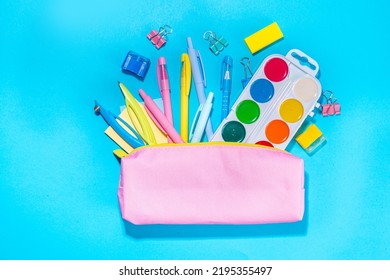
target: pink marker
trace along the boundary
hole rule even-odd
[[[151,112],[158,123],[168,135],[171,140],[175,143],[184,143],[183,139],[180,136],[168,119],[164,115],[159,108],[155,103],[151,97],[146,94],[144,90],[140,89],[139,88],[139,93],[143,100],[145,105],[150,112]]]

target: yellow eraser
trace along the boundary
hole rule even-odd
[[[275,22],[247,37],[244,40],[252,54],[253,54],[273,43],[278,40],[282,38],[283,38],[283,34],[280,29],[277,23]]]
[[[302,146],[302,148],[306,149],[311,145],[318,139],[323,135],[321,131],[319,129],[315,124],[311,124],[306,130],[306,131],[296,137],[296,141]]]

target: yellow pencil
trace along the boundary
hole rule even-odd
[[[188,141],[188,109],[189,111],[188,104],[188,100],[190,91],[191,81],[191,71],[190,60],[188,54],[184,53],[183,53],[181,57],[182,64],[181,77],[181,100],[180,105],[181,103],[180,126],[180,133],[183,140],[187,143]]]

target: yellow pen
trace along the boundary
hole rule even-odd
[[[149,123],[137,100],[133,97],[129,90],[125,87],[123,83],[118,82],[120,88],[125,98],[126,106],[129,116],[138,132],[143,139],[150,145],[157,144],[155,136]],[[134,120],[137,119],[138,121]]]
[[[180,131],[182,139],[187,143],[188,141],[188,100],[190,91],[191,81],[191,70],[190,61],[189,57],[187,53],[183,53],[181,57],[182,64],[181,79],[181,114]]]

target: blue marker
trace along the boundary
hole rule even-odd
[[[221,79],[220,88],[222,92],[222,106],[221,121],[223,121],[223,119],[227,117],[229,110],[229,102],[231,90],[231,86],[232,82],[231,80],[232,74],[233,61],[232,57],[228,56],[225,56],[222,63],[221,72]]]
[[[205,73],[201,57],[199,51],[194,49],[191,38],[187,36],[188,54],[190,59],[192,72],[197,93],[200,105],[204,104],[206,100],[205,91],[206,84],[206,80]],[[208,119],[206,127],[206,133],[208,140],[212,140],[211,139],[213,135],[213,131],[210,119]],[[202,71],[200,68],[201,65]]]

